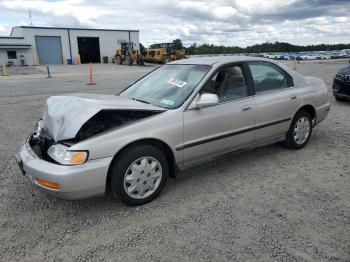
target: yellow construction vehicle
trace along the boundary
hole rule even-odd
[[[149,49],[146,50],[142,53],[145,61],[147,62],[160,63],[165,64],[169,62],[181,59],[185,57],[185,49],[175,50],[175,46],[174,43],[158,43],[160,44],[155,44],[151,45]]]
[[[134,43],[124,42],[125,43],[121,43],[121,48],[116,50],[114,59],[116,63],[122,65],[120,64],[134,65],[132,64],[144,65],[144,57],[136,50],[134,50]]]

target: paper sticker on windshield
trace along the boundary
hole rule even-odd
[[[175,101],[166,99],[162,99],[161,102],[163,104],[170,105],[168,106],[173,106],[175,103]]]
[[[185,86],[186,84],[187,86],[187,82],[181,80],[177,80],[177,79],[172,78],[168,81],[167,82],[167,83],[178,87],[181,88]]]

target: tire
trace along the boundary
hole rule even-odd
[[[169,173],[168,162],[164,153],[159,149],[147,144],[139,144],[125,149],[112,163],[110,170],[110,191],[113,197],[117,198],[127,205],[134,206],[142,205],[155,199],[159,194],[166,183]],[[151,185],[153,185],[154,189],[151,189]],[[145,165],[145,169],[141,167]],[[150,166],[156,166],[153,168]],[[130,190],[128,194],[128,189]]]
[[[121,56],[119,55],[118,54],[115,58],[115,60],[116,64],[117,64],[121,65],[123,61]]]
[[[140,55],[137,62],[138,62],[138,65],[144,66],[144,62],[145,60],[143,56],[141,55]]]
[[[309,113],[303,110],[297,112],[292,121],[285,140],[284,145],[288,148],[297,150],[302,148],[306,146],[306,145],[309,141],[311,137],[312,131],[312,119]],[[299,129],[299,131],[296,130]]]
[[[133,58],[131,57],[133,56],[127,56],[126,59],[129,66],[132,66],[134,62]]]
[[[164,58],[163,56],[162,63],[162,64],[166,64],[170,62],[171,60],[169,56],[165,56]]]

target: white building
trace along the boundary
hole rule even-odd
[[[21,63],[26,65],[43,64],[58,64],[74,62],[89,63],[100,63],[103,57],[108,57],[108,62],[111,62],[116,49],[120,48],[121,42],[129,42],[134,44],[134,49],[139,50],[139,30],[133,30],[92,29],[76,28],[40,27],[20,26],[18,27],[13,27],[10,36],[0,36],[0,65],[20,65]]]

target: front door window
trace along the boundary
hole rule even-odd
[[[212,79],[207,82],[203,89],[201,93],[210,93],[217,94],[219,98],[220,103],[226,102],[238,99],[248,96],[248,92],[243,72],[242,67],[238,65],[234,65],[232,66],[228,66],[222,69],[215,74]]]

